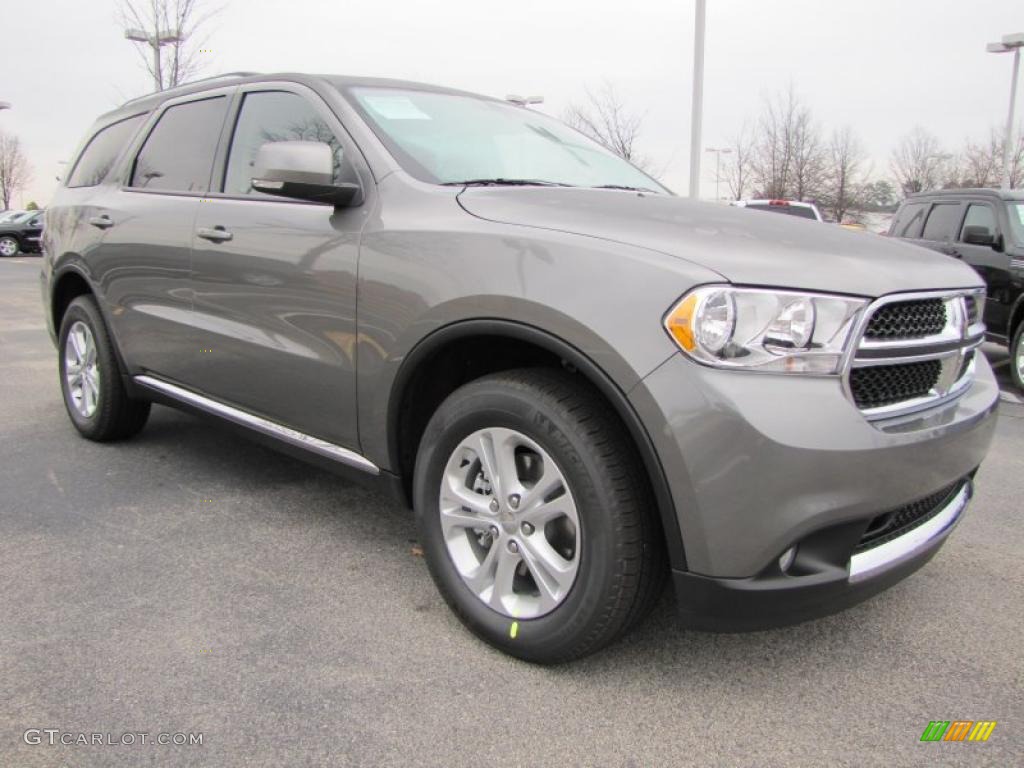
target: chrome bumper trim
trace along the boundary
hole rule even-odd
[[[317,454],[375,475],[380,473],[379,468],[364,457],[348,449],[306,434],[204,396],[184,388],[147,375],[139,375],[132,377],[135,383],[240,425],[282,441],[291,445]]]
[[[897,538],[851,557],[849,571],[849,582],[854,583],[870,578],[879,572],[895,566],[919,554],[945,538],[960,520],[972,494],[972,485],[968,481],[947,504],[943,510],[926,522]]]

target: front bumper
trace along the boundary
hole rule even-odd
[[[720,371],[703,367],[675,354],[629,393],[632,403],[647,426],[669,480],[687,563],[674,574],[681,607],[693,625],[729,624],[735,628],[797,621],[850,605],[896,582],[927,561],[942,543],[952,526],[901,555],[869,569],[853,557],[860,538],[875,517],[928,496],[962,479],[969,497],[969,480],[987,452],[994,430],[998,388],[988,363],[979,355],[974,382],[956,401],[897,420],[869,422],[843,394],[839,379]],[[777,564],[781,555],[794,545],[805,554],[802,569],[784,575]]]

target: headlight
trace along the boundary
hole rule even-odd
[[[695,289],[682,298],[667,314],[663,325],[685,354],[699,362],[721,368],[748,369],[788,373],[837,374],[857,316],[868,300],[841,296],[710,285]]]

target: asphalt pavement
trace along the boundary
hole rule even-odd
[[[0,259],[0,766],[202,765],[206,766],[389,765],[484,766],[803,766],[1020,765],[1024,747],[1021,640],[1024,611],[1024,404],[1007,392],[991,453],[980,471],[972,509],[942,551],[921,571],[882,595],[839,615],[781,630],[737,635],[703,634],[679,626],[669,591],[650,619],[622,642],[579,663],[544,669],[507,658],[470,636],[446,608],[427,574],[409,514],[384,498],[191,416],[157,406],[145,431],[129,443],[98,445],[79,438],[67,419],[60,397],[54,350],[45,331],[39,297],[38,258]],[[930,720],[994,720],[998,723],[987,743],[922,743],[919,738]],[[160,734],[201,734],[202,745],[154,745]],[[49,729],[58,743],[100,734],[101,744],[49,745]],[[987,345],[1006,381],[1005,354]]]

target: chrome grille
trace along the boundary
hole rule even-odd
[[[940,298],[922,300],[894,302],[880,307],[872,316],[865,331],[865,337],[871,339],[917,339],[940,333],[947,323],[947,312],[945,302]]]
[[[978,316],[984,293],[980,289],[892,295],[876,300],[865,311],[855,335],[856,343],[846,369],[844,387],[848,397],[865,416],[872,420],[890,418],[933,406],[954,398],[965,392],[974,375],[974,350],[982,341],[985,329]]]

